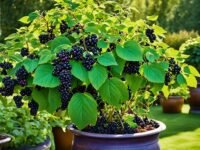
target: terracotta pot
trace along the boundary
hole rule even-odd
[[[182,107],[184,103],[184,99],[180,96],[169,96],[168,100],[167,98],[166,100],[163,96],[161,99],[161,103],[163,110],[164,113],[180,113],[182,109]]]
[[[58,127],[54,127],[53,130],[55,145],[57,150],[71,150],[72,148],[72,146],[73,134],[68,130],[67,129],[65,133],[62,129],[63,128]]]
[[[190,91],[190,98],[188,100],[190,107],[190,112],[193,113],[200,113],[200,82],[198,82],[198,84],[197,88],[191,88]]]
[[[8,144],[11,140],[11,137],[8,135],[4,134],[0,134],[0,150],[2,150],[4,146]]]
[[[73,143],[72,150],[160,150],[160,148],[158,142],[159,133],[164,130],[166,129],[166,127],[162,122],[158,122],[160,126],[157,129],[141,133],[129,134],[120,134],[114,135],[116,134],[98,134],[85,132],[74,129],[73,126],[69,126],[69,130],[74,134],[74,139]]]

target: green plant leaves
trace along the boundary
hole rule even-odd
[[[66,37],[62,36],[58,36],[60,37],[56,37],[53,41],[51,41],[50,45],[52,50],[55,50],[57,47],[65,45],[70,45],[71,44],[70,40]]]
[[[139,89],[143,88],[145,85],[146,81],[143,77],[135,75],[128,75],[127,73],[126,78],[126,80],[129,86],[133,93],[134,92],[135,92]]]
[[[39,64],[43,64],[48,62],[52,59],[53,55],[52,55],[50,50],[46,49],[44,50],[42,50],[39,55],[40,55]]]
[[[106,80],[108,76],[108,74],[106,68],[105,68],[98,64],[96,64],[91,71],[88,72],[89,78],[90,81],[93,86],[96,90],[98,90]]]
[[[108,48],[108,43],[103,40],[99,40],[97,44],[98,47],[101,48]]]
[[[164,83],[165,77],[165,72],[163,68],[158,64],[151,64],[147,65],[149,64],[144,64],[143,67],[144,75],[147,80],[154,83]]]
[[[56,77],[52,75],[53,67],[52,65],[48,64],[42,64],[44,65],[40,65],[36,70],[34,76],[33,84],[34,84],[44,87],[48,87],[52,88],[57,87],[60,83],[59,79]]]
[[[73,61],[71,62],[72,68],[71,72],[73,76],[74,76],[80,80],[86,83],[89,83],[88,74],[87,70],[85,68],[81,63],[76,61]]]
[[[35,70],[38,65],[38,59],[32,59],[34,60],[30,59],[26,59],[23,63],[24,66],[26,70],[30,73],[31,73]]]
[[[192,87],[196,88],[197,86],[197,80],[194,75],[192,75],[190,74],[189,76],[185,76],[186,81],[188,86],[191,87]]]
[[[110,104],[114,106],[119,106],[119,105],[127,100],[128,100],[128,90],[124,83],[119,79],[115,77],[112,78],[108,79],[107,79],[105,83],[103,84],[99,90],[99,92],[103,100]]]
[[[143,56],[141,55],[143,55],[142,50],[139,44],[135,41],[127,41],[124,45],[123,47],[119,45],[117,45],[116,50],[118,56],[123,59],[129,61],[141,61],[143,60]]]
[[[182,74],[178,74],[177,79],[178,84],[181,85],[185,85],[187,83],[186,80]]]
[[[106,52],[102,54],[102,55],[97,58],[97,60],[100,64],[104,66],[108,66],[117,65],[117,63],[114,56],[112,52]]]
[[[79,129],[83,129],[84,128],[88,125],[91,124],[91,125],[95,125],[97,117],[97,104],[95,100],[89,94],[85,93],[77,93],[75,94],[74,94],[69,103],[68,108],[68,113],[73,123],[75,123]]]

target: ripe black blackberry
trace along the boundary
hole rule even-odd
[[[22,86],[26,86],[27,84],[27,79],[29,74],[28,73],[24,67],[23,65],[22,67],[18,69],[15,75],[16,75],[17,79],[17,83]]]
[[[93,47],[88,47],[88,49],[86,49],[94,54],[92,55],[96,55],[100,54],[101,50],[102,52],[102,49],[97,47],[97,46]]]
[[[25,88],[20,91],[21,96],[31,96],[32,90],[29,88],[27,87]]]
[[[68,70],[62,70],[58,76],[61,83],[61,85],[65,86],[67,88],[71,88],[72,76],[71,72]]]
[[[180,73],[181,69],[181,67],[177,64],[175,64],[172,69],[173,70],[171,70],[174,75],[178,75]]]
[[[85,39],[85,43],[87,47],[96,46],[98,41],[98,38],[96,34],[92,34],[91,37],[89,34]]]
[[[165,85],[168,85],[169,84],[171,80],[171,76],[169,72],[165,74]]]
[[[63,20],[62,19],[60,26],[60,31],[62,34],[66,32],[67,32],[68,29],[70,29],[66,22]]]
[[[22,101],[22,96],[14,96],[13,99],[15,103],[17,108],[21,108],[22,107],[24,103]]]
[[[61,95],[61,105],[60,109],[65,110],[67,107],[70,100],[72,96],[72,94],[69,89],[70,88],[63,86],[65,85],[60,85],[59,90],[59,91]]]
[[[7,70],[13,68],[13,65],[9,62],[3,61],[5,62],[0,63],[0,68]]]
[[[67,61],[69,61],[71,57],[71,55],[70,51],[66,50],[61,50],[58,54],[57,52],[56,58],[57,56],[58,61],[62,62]]]
[[[38,103],[33,100],[30,100],[32,101],[28,103],[28,107],[30,108],[30,114],[34,116],[36,116],[38,111],[39,106]]]
[[[27,56],[29,55],[29,51],[28,48],[24,48],[26,47],[22,48],[20,53],[22,57]]]
[[[107,51],[112,51],[116,48],[116,44],[114,43],[110,43],[109,48],[108,47]]]
[[[124,69],[124,72],[130,74],[137,74],[135,73],[139,74],[140,64],[139,62],[132,62],[128,61],[130,62],[126,62]]]
[[[76,60],[81,60],[83,56],[83,48],[79,46],[76,45],[72,47],[71,54],[73,59]]]
[[[154,34],[154,30],[152,29],[146,29],[146,35],[149,39],[152,44],[156,39],[156,35]]]
[[[73,25],[72,32],[70,33],[76,32],[78,34],[83,30],[83,26],[79,23],[77,24],[74,26]]]
[[[49,35],[47,34],[41,34],[40,36],[39,34],[39,39],[41,44],[44,44],[48,42],[49,40]]]
[[[86,70],[90,71],[92,69],[93,65],[96,61],[95,59],[91,54],[87,53],[85,57],[83,58],[82,62],[83,66],[87,69]]]
[[[2,79],[3,86],[0,91],[1,95],[4,96],[9,96],[13,95],[15,84],[16,86],[16,80],[15,79],[11,79],[11,77],[6,77]]]

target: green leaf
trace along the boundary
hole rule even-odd
[[[74,76],[80,80],[86,83],[89,83],[88,74],[87,70],[85,68],[80,62],[73,61],[71,62],[72,68],[71,72],[73,76]]]
[[[59,79],[56,77],[52,75],[53,67],[52,65],[48,64],[42,64],[44,65],[40,65],[36,70],[34,76],[33,84],[34,84],[44,87],[48,87],[52,88],[57,87],[60,83]]]
[[[134,116],[132,115],[126,115],[124,116],[123,117],[124,121],[129,124],[130,127],[132,128],[136,128],[137,126],[138,125],[134,122],[133,121]]]
[[[163,68],[161,68],[163,67],[157,64],[151,64],[147,65],[149,64],[144,64],[143,67],[144,71],[144,75],[147,80],[154,83],[164,83],[165,77],[165,72]]]
[[[117,73],[117,74],[121,75],[124,69],[125,63],[126,62],[122,59],[118,57],[116,57],[116,60],[118,65],[114,66],[111,66],[113,72]]]
[[[104,53],[97,58],[97,60],[100,64],[104,66],[108,66],[117,65],[117,63],[114,56],[112,52],[106,52]]]
[[[158,17],[157,15],[152,15],[154,16],[147,16],[147,19],[151,21],[155,21],[159,18]]]
[[[125,85],[120,79],[113,77],[114,78],[107,79],[105,83],[103,84],[99,90],[99,92],[103,100],[110,104],[114,106],[119,106],[119,105],[127,100],[129,96],[127,87]]]
[[[58,46],[65,45],[70,45],[71,44],[70,40],[66,37],[62,36],[60,36],[56,38],[52,41],[51,40],[51,44],[50,45],[52,50],[54,51]]]
[[[49,90],[48,97],[48,106],[47,111],[51,113],[55,112],[59,107],[60,105],[61,107],[61,99],[60,94],[57,88],[52,88],[54,89],[50,88]]]
[[[48,91],[49,90],[45,89],[38,90],[34,88],[32,92],[32,96],[35,101],[39,104],[39,110],[45,110],[47,108],[48,104]]]
[[[43,64],[48,62],[52,59],[53,55],[52,55],[50,50],[43,50],[40,54],[39,64]]]
[[[153,49],[150,48],[146,49],[146,54],[145,52],[146,58],[149,62],[155,62],[155,60],[159,58],[159,54]]]
[[[188,86],[191,87],[192,87],[196,88],[197,86],[197,80],[194,75],[190,75],[188,76],[184,76],[186,80]]]
[[[162,91],[165,97],[166,97],[167,99],[170,94],[169,87],[165,85],[164,85],[162,89]]]
[[[77,93],[75,94],[74,94],[69,103],[68,108],[68,113],[72,121],[79,129],[83,129],[84,128],[88,125],[94,125],[96,124],[97,116],[97,104],[95,100],[89,94],[85,93]]]
[[[186,81],[186,80],[182,74],[178,74],[177,79],[178,84],[181,85],[188,83]]]
[[[35,70],[38,65],[38,59],[32,59],[34,60],[30,59],[26,59],[23,63],[24,66],[26,70],[30,73],[31,73]]]
[[[128,75],[127,73],[126,78],[126,80],[129,86],[133,93],[134,92],[135,92],[139,89],[143,88],[145,85],[146,81],[143,77],[136,75]]]
[[[26,24],[30,23],[29,18],[29,16],[25,16],[21,18],[20,17],[19,21],[25,24]]]
[[[37,12],[33,12],[28,15],[29,16],[28,21],[32,21],[36,19],[39,15]]]
[[[190,65],[187,67],[189,67],[190,73],[197,77],[200,77],[200,75],[196,68]]]
[[[97,44],[98,47],[101,48],[108,48],[108,43],[103,40],[99,40]]]
[[[124,45],[124,47],[123,47],[119,45],[117,45],[116,50],[118,56],[123,59],[129,61],[141,61],[143,60],[142,51],[141,47],[140,46],[137,42],[133,41],[127,41]]]
[[[88,72],[89,78],[90,81],[94,88],[97,90],[101,87],[106,80],[108,76],[107,70],[105,68],[98,64],[96,64],[91,71]]]

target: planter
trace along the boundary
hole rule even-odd
[[[4,134],[0,134],[0,150],[2,150],[5,145],[7,145],[7,142],[8,144],[11,140],[11,137],[8,135]]]
[[[161,98],[161,103],[163,110],[164,113],[180,113],[182,109],[182,107],[184,103],[184,99],[180,96],[169,96],[169,98],[167,99],[163,98],[165,97]]]
[[[53,130],[54,139],[55,143],[55,146],[57,150],[71,150],[72,148],[72,146],[73,134],[68,130],[67,129],[65,133],[62,129],[63,128],[58,127],[54,127]]]
[[[159,150],[160,148],[158,143],[159,133],[167,128],[166,127],[162,122],[156,121],[161,125],[157,129],[141,133],[129,134],[115,134],[117,135],[109,134],[98,134],[85,132],[74,129],[73,126],[69,126],[69,130],[74,134],[74,138],[72,148],[72,150]]]
[[[200,115],[200,82],[198,82],[198,84],[197,88],[191,88],[190,91],[190,98],[188,100],[190,107],[190,112],[193,113],[199,113]]]

